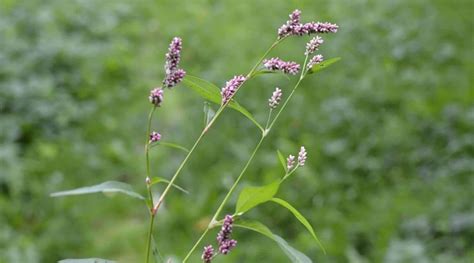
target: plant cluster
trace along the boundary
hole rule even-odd
[[[201,258],[203,262],[211,262],[216,256],[229,254],[239,243],[231,237],[234,227],[249,229],[263,234],[276,242],[294,262],[308,261],[307,256],[288,245],[281,237],[272,233],[265,225],[260,222],[246,218],[245,214],[260,205],[269,202],[273,202],[289,210],[308,231],[324,252],[324,249],[310,223],[293,205],[282,199],[275,197],[280,187],[299,167],[304,166],[308,157],[305,147],[301,146],[297,154],[285,156],[278,150],[277,155],[284,171],[281,177],[269,184],[261,186],[248,186],[243,188],[238,197],[234,213],[225,215],[221,220],[221,214],[231,198],[264,141],[302,83],[305,78],[324,69],[339,60],[339,58],[324,60],[322,55],[317,53],[323,43],[322,34],[337,32],[339,26],[326,22],[301,22],[301,11],[295,10],[289,16],[289,20],[278,29],[276,40],[246,75],[239,74],[227,81],[221,89],[207,81],[187,74],[180,66],[183,41],[178,37],[173,38],[169,46],[164,67],[165,75],[162,85],[151,90],[148,97],[151,107],[146,128],[145,155],[147,198],[135,192],[130,185],[120,182],[110,181],[98,185],[54,193],[52,196],[60,196],[101,192],[121,192],[145,201],[149,210],[150,220],[145,258],[148,263],[152,254],[160,261],[158,253],[152,253],[154,224],[160,208],[173,187],[185,192],[182,187],[176,185],[175,182],[188,160],[196,151],[197,146],[226,108],[231,108],[241,113],[256,125],[260,131],[260,139],[254,148],[247,161],[210,220],[208,226],[183,258],[183,262],[187,262],[211,229],[221,226],[216,238],[217,248],[208,243],[203,249]],[[199,136],[190,149],[174,143],[162,141],[167,136],[151,130],[154,115],[157,109],[165,105],[167,93],[181,82],[207,100],[218,105],[218,110],[206,113],[207,120]],[[295,84],[289,91],[286,97],[281,87],[277,87],[269,97],[267,106],[268,116],[265,125],[261,125],[248,110],[236,101],[235,97],[244,84],[257,76],[271,73],[279,73],[291,75],[299,75]],[[185,150],[187,154],[170,179],[153,176],[150,167],[149,153],[153,146],[168,146]],[[283,60],[278,57],[267,58],[268,54],[287,38],[295,36],[299,37],[315,35],[306,45],[303,65],[296,62]],[[159,197],[155,196],[152,188],[159,183],[167,184]]]

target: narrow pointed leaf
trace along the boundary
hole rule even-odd
[[[130,185],[122,182],[114,181],[108,181],[103,183],[96,185],[78,188],[76,189],[58,192],[50,194],[51,197],[55,197],[75,195],[79,195],[97,193],[101,192],[104,193],[119,192],[142,200],[146,199],[141,195],[136,193]]]
[[[183,151],[187,153],[189,152],[189,148],[188,150],[186,147],[179,145],[175,143],[165,142],[160,141],[158,142],[154,143],[150,146],[153,147],[160,145],[167,147],[178,149]]]
[[[160,183],[168,183],[169,185],[170,181],[169,180],[159,177],[153,177],[151,181],[151,185],[152,185]],[[181,187],[175,184],[172,184],[172,186],[181,191],[187,194],[190,192]]]
[[[314,65],[311,69],[309,69],[307,74],[311,74],[316,73],[324,69],[325,69],[331,65],[337,62],[342,59],[339,57],[335,57],[337,58],[333,58],[326,60],[319,64]]]
[[[287,170],[287,165],[286,160],[282,153],[278,150],[277,151],[278,158],[286,174]]]
[[[253,78],[260,75],[271,74],[278,74],[283,76],[287,79],[290,80],[289,76],[280,71],[272,70],[268,70],[262,69],[257,71],[252,74],[251,78]]]
[[[271,200],[278,190],[280,181],[276,181],[272,183],[264,186],[257,187],[253,186],[248,186],[243,189],[240,194],[236,206],[236,214],[240,215],[260,204]]]
[[[58,263],[114,263],[117,261],[103,259],[97,258],[88,258],[84,259],[66,259],[58,261]]]
[[[183,83],[197,93],[204,99],[219,105],[221,105],[221,98],[220,89],[215,85],[207,81],[194,76],[186,75],[187,76],[183,79]],[[251,113],[233,99],[227,106],[241,113],[255,124],[259,129],[263,131],[263,129],[259,123],[255,119]]]
[[[282,238],[280,236],[273,234],[271,230],[267,227],[261,223],[257,221],[237,220],[234,224],[234,226],[254,231],[266,236],[276,242],[282,250],[293,263],[312,263],[311,259],[309,259],[306,255],[292,247]]]
[[[270,200],[288,209],[306,228],[311,235],[312,235],[316,242],[320,247],[323,251],[326,255],[326,253],[325,249],[315,233],[313,228],[306,218],[295,208],[290,204],[284,200],[277,198],[273,198]]]

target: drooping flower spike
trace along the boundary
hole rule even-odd
[[[338,28],[336,24],[325,22],[311,22],[303,24],[300,22],[301,12],[302,11],[296,10],[289,15],[290,19],[278,29],[278,38],[281,39],[285,37],[294,35],[301,36],[306,34],[310,35],[316,33],[333,33],[337,32]]]
[[[265,69],[272,70],[278,70],[282,71],[286,74],[296,75],[300,69],[300,65],[295,62],[291,61],[286,62],[282,60],[277,57],[273,58],[263,60],[263,65]]]
[[[277,107],[281,100],[282,94],[282,90],[280,88],[276,87],[275,91],[272,94],[271,98],[269,100],[269,106],[271,109],[275,109]]]
[[[219,251],[220,253],[225,255],[229,253],[237,244],[236,240],[231,239],[231,235],[233,226],[233,217],[230,215],[226,215],[224,219],[224,221],[220,231],[217,236],[217,240],[219,245]]]
[[[228,103],[232,98],[235,93],[243,83],[246,79],[243,75],[237,75],[239,76],[234,76],[231,80],[227,81],[225,86],[221,89],[222,105],[224,105]]]

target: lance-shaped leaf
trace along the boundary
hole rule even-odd
[[[221,99],[220,89],[215,85],[207,81],[191,75],[185,75],[187,76],[183,79],[183,83],[197,93],[204,99],[219,105],[221,105]],[[227,106],[241,113],[255,124],[259,129],[263,131],[263,127],[257,122],[251,113],[233,99]]]
[[[57,262],[59,263],[115,263],[116,261],[104,259],[96,258],[88,258],[84,259],[64,259]]]
[[[272,70],[268,70],[263,69],[256,71],[252,74],[250,78],[253,78],[260,75],[271,74],[278,74],[283,75],[286,79],[290,80],[289,76],[286,74],[280,71]]]
[[[279,187],[280,181],[276,181],[272,183],[264,186],[254,187],[256,186],[248,186],[243,189],[240,194],[236,206],[236,214],[240,215],[251,209],[259,204],[264,203],[272,199],[277,192]]]
[[[153,177],[150,184],[152,185],[160,183],[168,183],[169,185],[170,181],[169,180],[159,177]],[[181,191],[187,194],[190,192],[181,187],[175,184],[172,184],[172,186]]]
[[[178,149],[183,151],[187,153],[189,152],[189,148],[188,150],[186,147],[179,145],[175,143],[173,143],[160,141],[155,143],[154,143],[150,146],[151,148],[156,146],[161,145],[167,147]]]
[[[331,65],[337,62],[342,59],[339,57],[335,57],[337,58],[332,58],[324,61],[319,64],[314,65],[313,67],[308,70],[307,74],[311,74],[316,73],[324,69],[325,69]]]
[[[76,189],[58,192],[50,194],[51,197],[55,197],[75,195],[79,195],[95,193],[100,193],[98,192],[106,193],[119,192],[130,196],[136,198],[143,200],[145,199],[141,194],[136,193],[130,185],[122,182],[114,181],[109,181],[96,185],[78,188]]]
[[[277,151],[278,158],[286,174],[288,172],[287,169],[287,165],[286,160],[282,153],[278,150]]]
[[[273,198],[270,200],[286,208],[303,224],[313,237],[317,243],[326,255],[326,252],[322,244],[316,235],[313,228],[306,218],[295,208],[290,204],[284,200],[277,198]]]
[[[276,242],[282,250],[293,263],[312,263],[311,259],[301,252],[290,246],[284,239],[277,235],[273,234],[271,230],[267,227],[261,223],[257,221],[251,221],[237,220],[234,224],[234,226],[251,230],[259,233],[266,236]]]

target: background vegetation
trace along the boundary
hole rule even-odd
[[[326,37],[322,52],[327,58],[341,56],[343,60],[328,70],[305,82],[255,161],[246,177],[246,184],[263,184],[281,175],[275,151],[278,147],[286,155],[304,144],[310,153],[308,163],[278,194],[290,201],[310,220],[328,251],[325,256],[291,215],[269,204],[250,213],[317,262],[474,262],[474,180],[473,7],[472,1],[420,0],[369,1],[365,0],[324,1],[214,1],[208,0],[178,1],[61,1],[27,1],[1,0],[0,5],[0,262],[49,262],[72,257],[103,257],[125,262],[139,262],[143,259],[148,218],[143,204],[123,196],[94,195],[53,199],[48,196],[51,192],[113,180],[128,182],[141,191],[145,191],[143,145],[149,90],[162,80],[164,55],[171,37],[178,35],[184,38],[183,66],[189,73],[209,80],[220,86],[233,75],[246,72],[274,39],[278,28],[294,8],[302,9],[304,20],[328,20],[340,24],[340,33]],[[161,251],[168,256],[181,255],[190,248],[242,166],[257,139],[257,129],[238,113],[228,110],[206,138],[178,181],[190,194],[173,191],[158,218],[155,235]],[[203,101],[188,89],[181,86],[168,93],[155,126],[167,141],[190,145],[201,130]],[[275,243],[254,233],[240,230],[235,233],[240,246],[227,257],[219,258],[217,262],[288,262]],[[283,77],[272,75],[253,80],[239,93],[238,100],[263,122],[267,97],[277,84],[287,91],[293,84]],[[154,148],[152,158],[154,174],[168,178],[184,156],[181,152],[166,148]],[[301,62],[306,39],[292,38],[272,54]],[[208,243],[214,240],[214,231],[208,238]]]

